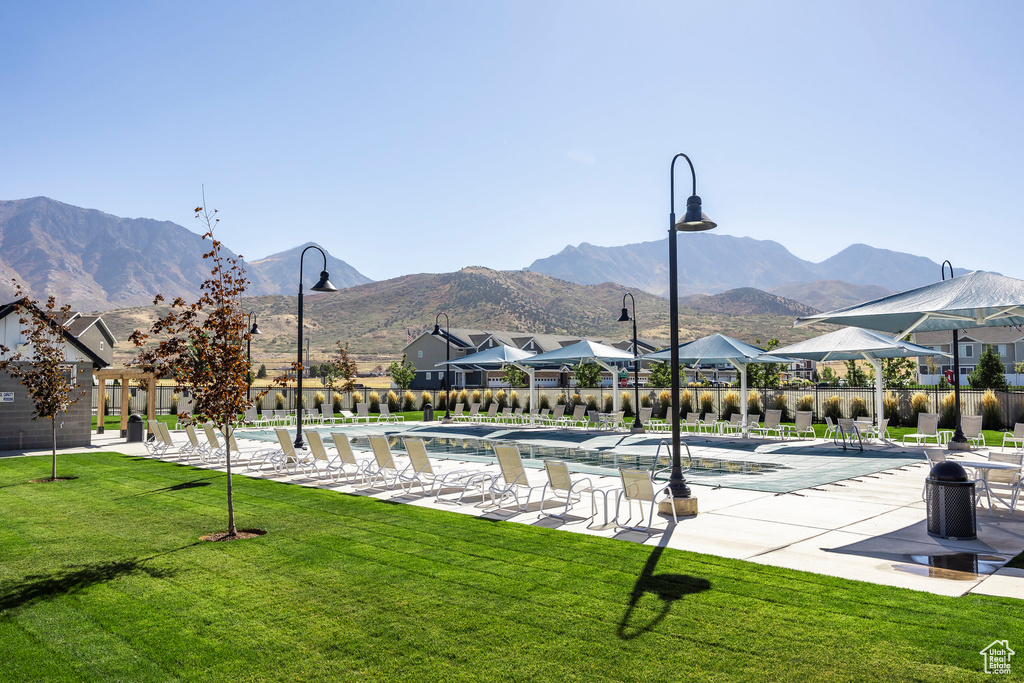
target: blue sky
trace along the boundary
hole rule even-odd
[[[375,280],[413,272],[447,272],[472,264],[512,270],[583,241],[606,246],[662,239],[667,231],[669,161],[677,150],[692,156],[706,212],[719,223],[719,233],[778,241],[803,258],[820,261],[856,241],[1024,278],[1019,245],[1022,165],[1021,4],[1008,2],[723,2],[468,1],[456,2],[7,3],[0,26],[0,200],[44,195],[117,215],[171,220],[197,230],[192,214],[205,183],[209,205],[221,211],[220,238],[251,260],[313,239]],[[677,204],[684,205],[690,178],[680,172]]]

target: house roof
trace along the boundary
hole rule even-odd
[[[71,345],[80,351],[88,358],[92,361],[95,367],[100,368],[107,367],[108,363],[82,342],[78,339],[66,328],[62,325],[54,323],[53,327],[58,330],[64,339]],[[0,306],[0,320],[17,311],[22,305],[38,317],[47,318],[46,313],[34,305],[26,301],[16,301]],[[69,319],[74,319],[74,315]]]
[[[108,339],[111,344],[116,344],[117,340],[99,315],[81,315],[77,314],[64,324],[74,337],[79,337],[95,325],[99,328]]]
[[[959,331],[959,341],[971,340],[982,343],[995,344],[1006,344],[1024,340],[1024,331],[1014,326],[1007,326],[1003,327],[993,327],[973,328]],[[914,343],[922,345],[952,344],[952,331],[930,331],[916,333],[912,336]]]

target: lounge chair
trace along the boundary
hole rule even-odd
[[[961,418],[961,427],[963,434],[967,439],[969,444],[975,445],[981,447],[986,446],[984,434],[982,432],[982,415],[963,415]]]
[[[721,430],[723,434],[736,434],[740,432],[742,428],[741,422],[743,417],[741,413],[732,413],[728,422],[721,425]]]
[[[932,413],[920,413],[918,419],[917,433],[913,434],[904,434],[902,440],[904,446],[909,438],[918,444],[927,444],[929,439],[933,439],[937,445],[941,445],[943,441],[942,435],[938,432],[938,414]]]
[[[339,432],[330,432],[337,454],[336,458],[330,462],[329,469],[336,471],[335,478],[336,482],[343,474],[350,481],[356,474],[365,481],[367,469],[371,466],[373,458],[356,458],[347,435]],[[351,474],[348,468],[352,468]]]
[[[469,488],[475,487],[482,493],[493,477],[488,473],[463,469],[444,473],[435,472],[422,439],[406,437],[403,441],[411,463],[398,473],[398,482],[404,487],[407,482],[410,494],[414,485],[419,483],[422,491],[428,495],[434,494],[439,500],[442,490],[452,488],[461,489],[460,502]]]
[[[705,413],[703,418],[700,422],[698,428],[698,432],[708,434],[714,433],[719,431],[719,413]]]
[[[646,429],[650,429],[651,418],[653,413],[653,408],[649,406],[647,407],[641,407],[639,411],[639,418],[642,426]]]
[[[792,436],[797,437],[805,436],[812,439],[815,439],[815,432],[812,423],[813,415],[813,411],[798,411],[795,415],[795,425],[784,425],[785,432]]]
[[[509,497],[514,497],[517,509],[525,513],[534,490],[544,489],[543,485],[530,485],[518,449],[515,445],[495,445],[495,451],[501,473],[500,477],[493,479],[488,489],[492,504],[500,507],[502,502]],[[526,495],[525,503],[520,501],[520,495],[524,491]]]
[[[649,530],[654,518],[654,505],[664,499],[673,500],[671,491],[667,483],[654,481],[650,470],[639,470],[622,468],[620,472],[621,483],[622,487],[616,499],[615,524],[617,528],[645,531]],[[646,527],[628,525],[632,518],[632,503],[635,501],[639,502],[641,514],[640,522],[643,523],[643,509],[644,503],[651,503]],[[620,504],[624,498],[627,503],[627,510],[630,516],[626,518],[626,523],[620,523]],[[678,523],[674,504],[673,506],[673,520]]]
[[[1017,448],[1024,448],[1024,423],[1019,423],[1019,422],[1014,425],[1013,433],[1008,432],[1004,433],[1001,448],[1001,450],[1005,450],[1007,443],[1008,443]]]
[[[205,459],[209,461],[225,462],[228,450],[226,445],[230,445],[230,452],[235,462],[239,462],[244,455],[251,461],[255,457],[264,455],[263,451],[267,450],[277,452],[277,449],[264,449],[260,448],[244,451],[236,441],[233,427],[229,429],[229,433],[225,445],[221,444],[217,429],[212,423],[205,423],[203,426],[210,448],[205,455]]]
[[[984,480],[989,506],[989,514],[993,515],[993,499],[1007,506],[1010,512],[1014,511],[1021,492],[1022,484],[1022,474],[1021,469],[1024,453],[989,453],[989,461],[1018,465],[1016,469],[997,469],[989,470]]]
[[[464,412],[465,404],[461,402],[457,402],[455,406],[450,412],[451,414],[451,418],[454,420]]]
[[[306,430],[304,432],[310,451],[310,458],[302,460],[302,470],[307,474],[316,474],[320,479],[330,473],[332,459],[328,454],[322,440],[320,433],[314,430]]]
[[[559,426],[564,417],[564,413],[566,406],[563,404],[557,404],[550,414],[551,415],[543,419],[544,426]]]
[[[487,413],[484,415],[477,415],[477,423],[496,423],[498,416],[498,406],[497,402],[492,402],[489,407]]]
[[[371,418],[368,411],[368,404],[364,402],[356,403],[356,408],[357,422],[364,421],[369,425]],[[378,420],[379,422],[379,415]]]
[[[693,412],[691,411],[686,413],[685,419],[680,422],[680,430],[688,432],[692,431],[696,433],[699,429],[700,423],[700,416],[699,412]]]
[[[398,483],[398,474],[399,470],[390,449],[388,438],[382,435],[376,435],[368,437],[374,457],[374,461],[370,463],[366,470],[366,483],[375,483],[379,478],[386,488],[391,489]]]
[[[591,493],[592,511],[588,518],[592,518],[596,513],[596,499],[594,498],[596,491],[590,479],[585,477],[573,481],[566,462],[546,460],[544,464],[548,478],[547,483],[543,486],[540,502],[541,508],[540,512],[542,516],[564,519],[568,514],[573,504],[580,501],[583,493]],[[564,508],[560,514],[549,513],[544,511],[544,506],[549,490],[555,501],[560,503],[564,500]]]
[[[588,420],[586,416],[586,412],[587,408],[585,403],[578,403],[574,408],[572,415],[568,417],[563,416],[560,424],[567,427],[572,426],[578,426],[586,428],[588,425]]]
[[[148,426],[152,436],[144,439],[144,446],[150,456],[161,457],[174,444],[165,442],[162,435],[159,430],[157,420],[148,420]]]
[[[246,467],[247,471],[254,471],[260,469],[267,463],[271,464],[275,471],[288,470],[295,471],[307,461],[308,456],[296,453],[288,430],[281,428],[274,429],[280,448],[267,448],[259,450],[250,457]],[[257,457],[260,461],[256,463]]]
[[[200,441],[193,425],[188,423],[185,427],[185,431],[189,441],[189,445],[187,448],[187,452],[183,450],[179,458],[186,461],[191,455],[195,455],[202,460],[205,459],[205,455],[209,450],[209,446]]]
[[[833,420],[830,416],[825,416],[826,429],[823,438],[827,440],[829,439],[833,439],[835,435],[837,427]]]
[[[453,417],[454,421],[459,422],[474,422],[477,418],[480,408],[480,403],[472,403],[470,406],[469,413],[465,414],[459,413]]]
[[[396,422],[405,422],[405,416],[391,413],[388,405],[386,402],[382,402],[379,407],[380,413],[378,417],[378,422],[383,421],[391,423]]]
[[[320,409],[320,424],[327,424],[328,422],[332,425],[336,423],[337,418],[335,415],[333,408],[333,404],[324,403]]]
[[[781,424],[782,409],[771,409],[766,411],[764,425],[762,426],[752,426],[750,430],[751,434],[765,437],[773,435],[781,439],[785,439],[785,432]],[[756,422],[752,424],[756,425]]]

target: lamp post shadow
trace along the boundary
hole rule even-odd
[[[631,592],[627,609],[620,620],[617,632],[619,637],[624,640],[631,640],[655,629],[667,616],[671,610],[673,604],[685,595],[699,593],[710,589],[711,585],[707,579],[683,574],[654,574],[655,569],[665,548],[659,545],[652,550]],[[641,617],[634,622],[634,612],[645,594],[652,594],[658,597],[661,602],[660,612],[644,622]]]

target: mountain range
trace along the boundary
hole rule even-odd
[[[139,218],[122,218],[91,209],[80,208],[44,197],[0,202],[0,299],[9,299],[13,291],[10,279],[17,278],[36,298],[51,294],[76,308],[91,311],[150,303],[158,292],[169,301],[179,296],[187,300],[197,298],[200,284],[209,276],[210,267],[201,256],[211,247],[201,236],[173,222]],[[294,265],[303,246],[245,264],[252,294],[294,294],[298,284]],[[328,256],[328,268],[334,286],[345,287],[366,283],[369,279],[344,262]],[[305,261],[304,279],[314,284],[323,265],[317,257]],[[235,254],[225,245],[230,256]]]

